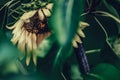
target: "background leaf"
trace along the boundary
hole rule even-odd
[[[51,35],[42,41],[38,48],[37,53],[38,57],[44,58],[49,52],[56,40],[54,37],[54,34]]]
[[[59,42],[60,45],[66,45],[67,43],[71,43],[71,39],[73,38],[74,33],[75,33],[78,26],[78,22],[80,18],[80,14],[82,13],[83,9],[83,0],[80,0],[78,3],[77,0],[58,0],[60,1],[56,1],[53,9],[53,14],[50,21],[51,27],[55,33],[55,37],[56,37],[58,42]]]
[[[102,63],[100,64],[95,66],[91,71],[91,72],[100,76],[104,78],[104,80],[114,80],[112,79],[116,80],[119,80],[120,78],[119,73],[120,75],[120,71],[112,65],[104,63]]]
[[[0,60],[0,64],[4,64],[5,62],[9,62],[9,60],[14,59],[18,58],[17,57],[20,53],[16,47],[9,41],[2,31],[0,31],[0,58],[1,56]]]

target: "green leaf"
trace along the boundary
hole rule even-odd
[[[72,47],[71,42],[74,35],[77,29],[79,20],[80,20],[80,16],[83,11],[83,0],[57,0],[54,5],[53,9],[53,13],[50,20],[50,25],[52,26],[50,26],[53,31],[54,35],[55,33],[55,38],[56,38],[58,43],[60,46],[60,48],[56,54],[56,56],[54,60],[53,67],[53,69],[54,71],[59,69],[60,70],[61,70],[63,65],[65,61],[71,54],[73,50],[72,51]]]
[[[3,64],[17,58],[19,54],[19,52],[17,48],[10,42],[2,31],[0,31],[0,64]]]
[[[67,45],[69,46],[60,47],[55,57],[53,64],[53,66],[52,66],[54,71],[57,71],[55,70],[59,71],[62,69],[64,62],[73,54],[73,50],[74,51],[72,46],[71,45]],[[58,69],[59,69],[60,70],[58,70]]]
[[[37,52],[38,57],[44,58],[49,52],[51,48],[56,40],[54,37],[54,35],[50,35],[49,37],[45,38],[39,46]]]
[[[98,75],[102,77],[106,80],[119,80],[120,78],[119,73],[120,75],[120,71],[112,65],[110,64],[102,63],[97,65],[90,71],[93,73]]]
[[[79,69],[78,65],[73,64],[71,67],[70,72],[72,80],[84,80],[79,70]]]
[[[115,16],[119,18],[119,15],[116,9],[111,5],[106,2],[106,0],[103,0],[103,2],[106,7],[110,12],[111,13]]]
[[[2,70],[1,69],[2,74],[6,75],[12,73],[16,74],[20,72],[19,71],[17,64],[16,66],[16,61],[14,59],[13,61],[11,60],[10,62],[6,64]]]
[[[61,45],[65,45],[69,43],[71,43],[71,39],[73,38],[74,34],[76,31],[78,24],[79,18],[81,17],[79,17],[81,13],[83,10],[83,0],[78,1],[76,0],[58,0],[60,1],[56,1],[54,6],[53,8],[53,12],[52,16],[50,20],[51,27],[53,31],[54,33],[55,31],[55,35],[59,44]]]
[[[84,80],[105,80],[103,77],[97,74],[92,73],[89,73],[85,76]]]

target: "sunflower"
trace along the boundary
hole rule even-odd
[[[37,62],[36,60],[37,56],[36,51],[39,45],[44,38],[48,37],[51,33],[51,32],[48,26],[48,20],[51,14],[51,11],[53,4],[51,3],[45,6],[46,7],[41,8],[38,10],[34,10],[27,12],[24,13],[16,23],[12,26],[11,27],[7,26],[8,29],[11,30],[12,30],[13,38],[12,36],[11,42],[15,45],[17,45],[18,49],[23,53],[20,55],[20,59],[21,61],[24,57],[26,55],[26,64],[29,65],[30,63],[31,55],[33,60],[33,61],[36,66]],[[26,52],[27,54],[25,54]]]

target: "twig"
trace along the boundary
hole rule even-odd
[[[64,74],[61,72],[61,74],[64,79],[65,80],[67,80]]]
[[[108,36],[107,32],[103,26],[100,22],[95,16],[94,18],[99,25],[101,27],[105,34],[106,38],[106,40],[108,40]]]

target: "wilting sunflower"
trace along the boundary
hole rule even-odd
[[[36,59],[37,58],[36,51],[38,47],[42,40],[51,34],[51,32],[48,26],[48,20],[51,14],[51,11],[53,4],[51,3],[45,6],[46,7],[41,8],[38,10],[34,10],[27,12],[24,13],[20,18],[13,26],[9,27],[7,26],[8,29],[12,30],[12,32],[13,36],[11,40],[14,45],[17,45],[18,49],[24,54],[21,54],[20,59],[23,59],[25,55],[26,55],[26,64],[29,65],[31,57],[32,56],[33,61],[35,65],[37,64]],[[25,54],[26,52],[27,54]]]

